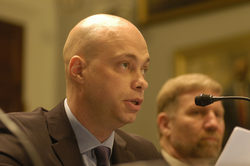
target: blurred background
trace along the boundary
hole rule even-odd
[[[187,2],[183,0],[174,1],[170,0],[41,0],[0,0],[0,105],[6,112],[19,111],[31,111],[40,106],[50,110],[65,97],[65,84],[64,69],[62,57],[62,50],[69,31],[82,19],[93,14],[102,13],[114,14],[125,18],[134,23],[140,30],[146,39],[151,59],[148,76],[146,76],[149,86],[145,93],[145,100],[135,122],[125,126],[124,130],[141,135],[154,143],[159,149],[156,121],[156,105],[155,100],[158,92],[166,80],[177,75],[190,72],[199,72],[207,74],[216,79],[226,87],[231,83],[234,75],[232,64],[241,56],[248,62],[250,53],[250,0],[195,0]],[[245,78],[249,79],[249,72]]]

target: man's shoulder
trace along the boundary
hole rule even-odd
[[[113,148],[113,163],[116,164],[126,163],[130,162],[150,160],[155,160],[162,159],[162,157],[159,152],[156,148],[153,143],[146,139],[141,136],[131,133],[126,132],[119,129],[115,130],[115,140]]]
[[[9,118],[20,126],[31,126],[38,125],[45,122],[45,117],[48,111],[45,109],[41,107],[39,107],[34,110],[35,111],[29,112],[17,112],[7,113],[7,114]]]
[[[36,123],[40,122],[44,122],[48,114],[51,114],[49,113],[54,112],[54,114],[58,114],[58,110],[59,112],[63,112],[60,110],[64,110],[64,100],[63,100],[51,110],[50,111],[42,107],[38,107],[32,111],[30,112],[15,112],[7,113],[8,116],[14,121],[18,123],[19,122],[26,124],[24,123],[36,122]]]
[[[150,156],[153,158],[159,158],[159,153],[154,144],[150,141],[136,134],[126,132],[119,129],[118,128],[115,132],[115,143],[122,145],[120,146],[124,145],[126,148],[128,150],[135,154]]]
[[[24,137],[19,134],[21,133],[25,134],[31,140],[25,140],[28,145],[29,145],[29,141],[33,142],[32,141],[34,137],[41,137],[41,133],[47,132],[45,127],[46,125],[44,122],[44,111],[46,112],[45,110],[40,107],[35,110],[36,111],[30,112],[17,112],[7,113],[6,115],[10,118],[12,122],[5,121],[5,123],[0,122],[0,154],[1,162],[12,163],[10,164],[16,165],[17,163],[21,163],[24,165],[32,165],[30,160],[25,150],[21,144],[19,139]],[[9,127],[13,121],[16,125],[19,127],[14,129],[15,133],[12,133],[13,129],[10,132]],[[19,136],[20,137],[16,137],[16,135],[14,134],[18,134]]]
[[[37,107],[37,108],[30,112],[11,112],[6,114],[8,115],[20,117],[27,117],[25,118],[32,116],[42,115],[47,113],[49,111],[47,110],[42,107]]]

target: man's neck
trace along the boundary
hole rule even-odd
[[[74,116],[79,122],[82,125],[92,134],[102,143],[103,142],[108,138],[109,138],[112,133],[114,130],[115,129],[111,128],[103,123],[102,124],[103,118],[101,119],[96,118],[96,116],[89,115],[87,111],[85,110],[80,110],[82,111],[77,110],[76,105],[71,103],[67,100],[67,103],[69,108],[71,112]]]
[[[185,161],[182,161],[188,163],[189,165],[196,166],[212,166],[213,165],[210,159],[206,159],[202,158],[203,159],[198,158],[192,159],[188,158],[190,159],[185,159]]]
[[[180,165],[187,166],[185,165],[192,166],[212,166],[213,160],[210,158],[190,158],[184,157],[180,155],[177,153],[172,149],[172,151],[169,150],[171,149],[164,149],[162,150],[165,151],[165,156],[164,158],[167,160],[169,160],[167,159],[174,161],[172,162],[176,162],[178,161],[178,163],[176,164]],[[162,151],[163,156],[164,156],[164,152],[163,152]],[[167,152],[167,156],[166,154]],[[176,159],[177,161],[175,161]]]

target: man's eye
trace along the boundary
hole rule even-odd
[[[201,111],[192,111],[191,114],[194,115],[200,115],[201,113]]]
[[[145,76],[148,70],[149,69],[142,69],[141,71],[142,75],[144,75]]]
[[[129,64],[127,63],[121,63],[120,66],[125,69],[127,69],[129,66]]]
[[[222,117],[223,119],[224,114],[220,112],[215,112],[215,116],[218,117]]]

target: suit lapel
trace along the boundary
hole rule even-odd
[[[73,166],[71,165],[78,166],[83,165],[82,158],[80,154],[80,153],[75,135],[65,112],[64,105],[64,99],[62,102],[47,114],[47,118],[48,130],[51,138],[52,144],[52,148],[54,149],[55,153],[64,166]]]
[[[56,154],[64,166],[81,166],[83,165],[82,160],[77,144],[73,143],[74,141],[66,139],[62,140],[57,143],[52,145],[53,148]]]
[[[116,164],[130,162],[136,161],[136,159],[133,153],[127,150],[126,149],[126,144],[127,144],[125,140],[122,138],[116,133],[115,134],[115,138],[113,148],[112,157],[111,155],[112,164]]]

